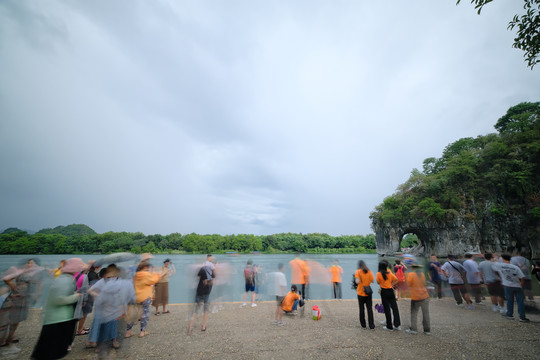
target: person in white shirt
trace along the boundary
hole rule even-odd
[[[467,281],[471,290],[471,294],[475,299],[475,304],[482,305],[482,292],[481,277],[478,265],[473,258],[473,254],[468,253],[464,255],[466,259],[463,263],[463,267],[466,269],[467,275],[466,273]]]
[[[502,254],[503,263],[499,263],[494,266],[494,270],[498,272],[502,283],[505,289],[505,293],[507,301],[507,312],[503,316],[508,319],[514,320],[514,296],[517,302],[519,318],[521,322],[529,322],[530,320],[526,318],[525,314],[523,284],[524,286],[525,278],[523,273],[517,266],[510,263],[511,257],[509,254]]]
[[[462,306],[463,300],[464,298],[467,304],[466,309],[470,310],[474,309],[473,308],[472,302],[468,293],[461,274],[467,271],[460,263],[456,261],[454,255],[448,255],[448,260],[441,268],[444,274],[448,279],[451,289],[455,299],[458,306]]]

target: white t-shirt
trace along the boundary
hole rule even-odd
[[[447,274],[448,278],[449,284],[462,284],[464,283],[460,272],[466,272],[466,270],[461,264],[456,261],[452,260],[452,261],[449,260],[440,268]]]
[[[522,256],[513,256],[510,261],[510,263],[519,267],[523,273],[526,279],[530,280],[531,279],[529,271],[531,266],[529,260]]]
[[[508,263],[497,263],[493,265],[494,270],[495,270],[500,274],[501,280],[503,286],[508,287],[521,288],[521,284],[520,279],[524,277],[523,272],[515,265]]]
[[[466,259],[468,260],[464,261],[463,266],[465,268],[467,272],[467,280],[469,284],[480,284],[481,280],[481,275],[480,277],[478,265],[473,259]]]
[[[269,293],[274,295],[277,296],[283,296],[287,295],[287,282],[285,274],[279,271],[277,272],[273,272],[268,274],[269,283],[272,287],[273,288],[269,289]]]

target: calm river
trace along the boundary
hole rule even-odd
[[[215,255],[213,259],[217,260],[218,266],[226,270],[229,281],[227,285],[222,287],[213,296],[222,296],[223,301],[241,301],[244,289],[243,269],[249,259],[260,268],[258,279],[259,285],[259,300],[272,300],[276,298],[271,294],[271,272],[277,271],[278,264],[282,262],[285,266],[285,274],[290,285],[291,271],[289,263],[295,256],[291,254],[267,255],[238,255]],[[313,284],[311,284],[308,295],[312,299],[332,299],[332,288],[324,269],[331,265],[334,259],[338,260],[343,269],[342,290],[344,299],[356,299],[356,292],[350,287],[352,276],[357,268],[357,262],[361,259],[365,261],[374,274],[377,272],[378,255],[370,254],[314,255],[310,254],[302,256],[303,260],[308,260],[312,271]],[[170,296],[170,303],[187,303],[193,300],[193,289],[196,282],[195,269],[205,260],[205,256],[199,255],[156,255],[151,262],[157,268],[161,267],[164,260],[169,258],[176,269],[176,274],[170,278],[169,288]],[[0,273],[4,272],[9,266],[18,266],[30,258],[38,259],[40,265],[48,269],[56,268],[60,260],[72,257],[79,257],[86,261],[99,258],[99,255],[36,255],[32,256],[18,255],[0,255]],[[42,296],[35,306],[41,307],[44,301],[44,297],[53,279],[48,276],[44,276]],[[373,283],[374,296],[378,297],[378,286]],[[131,266],[134,262],[116,264],[123,267]]]

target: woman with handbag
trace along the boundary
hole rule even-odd
[[[370,285],[374,279],[373,273],[367,268],[367,266],[363,260],[359,260],[358,265],[358,269],[355,273],[355,282],[357,285],[357,294],[359,309],[360,325],[361,323],[362,328],[366,329],[366,323],[364,305],[367,311],[368,317],[368,325],[371,330],[375,329],[373,312],[372,307],[372,294],[373,292]]]
[[[377,283],[380,285],[381,291],[381,298],[384,309],[386,320],[386,325],[382,328],[389,331],[397,330],[401,330],[401,325],[399,311],[396,300],[395,293],[393,289],[394,285],[398,283],[398,279],[392,272],[388,271],[388,263],[384,261],[380,261],[378,267],[378,272],[376,276]],[[392,323],[392,314],[394,318]]]

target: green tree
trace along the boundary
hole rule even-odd
[[[523,8],[526,12],[523,14],[516,14],[507,26],[509,30],[517,29],[517,35],[514,39],[513,47],[521,50],[525,52],[524,56],[528,66],[532,69],[539,61],[538,57],[540,53],[540,0],[524,0]],[[483,7],[494,0],[471,0],[478,12],[480,14]],[[462,0],[457,0],[458,5]]]

